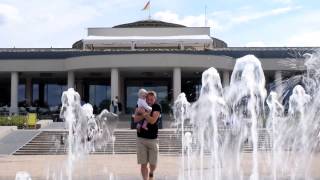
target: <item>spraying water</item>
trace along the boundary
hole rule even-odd
[[[15,180],[32,180],[32,179],[29,173],[25,171],[20,171],[16,173]]]
[[[206,180],[213,179],[217,180],[250,179],[254,180],[263,179],[304,179],[311,180],[310,165],[315,154],[320,148],[320,104],[319,100],[320,96],[319,86],[320,82],[320,57],[318,53],[306,55],[306,64],[307,72],[294,80],[301,83],[292,88],[283,87],[284,92],[279,95],[275,92],[270,92],[268,99],[265,87],[265,77],[259,60],[255,57],[250,55],[237,59],[234,69],[231,76],[230,86],[223,89],[221,85],[221,79],[216,69],[210,68],[203,72],[201,93],[198,100],[192,104],[188,102],[184,93],[180,94],[174,104],[174,115],[182,141],[181,169],[179,177],[180,180],[190,180],[197,179]],[[68,129],[68,158],[66,170],[67,178],[72,180],[75,163],[80,160],[83,156],[100,148],[109,142],[115,143],[114,131],[118,121],[118,116],[105,110],[98,115],[94,116],[92,107],[89,103],[81,106],[79,94],[71,88],[64,92],[61,99],[62,105],[60,116],[66,121]],[[244,173],[242,157],[244,153],[242,151],[245,146],[252,146],[251,159],[251,171],[248,175]],[[270,151],[263,154],[259,144],[259,136],[269,136],[271,140]],[[32,179],[27,172],[17,173],[16,179]],[[62,172],[54,173],[54,179],[64,179]],[[291,94],[287,101],[281,96],[284,94]],[[266,127],[266,134],[260,129]],[[112,172],[108,179],[114,179]],[[270,157],[264,159],[261,154]],[[262,174],[263,167],[266,173]],[[282,104],[288,103],[288,107]],[[264,163],[264,167],[260,166]]]
[[[248,55],[237,60],[231,77],[229,92],[227,92],[227,101],[231,106],[231,111],[233,111],[232,119],[234,120],[241,130],[243,130],[245,133],[238,132],[240,136],[240,142],[247,139],[251,141],[253,148],[252,156],[253,166],[252,170],[251,179],[255,180],[259,179],[258,166],[258,134],[257,129],[259,124],[262,125],[262,121],[264,109],[264,102],[266,97],[265,82],[265,77],[260,62],[257,58],[252,55]]]
[[[213,67],[203,72],[201,93],[199,99],[191,105],[182,93],[175,102],[175,119],[180,123],[179,129],[183,129],[184,122],[190,122],[191,130],[186,133],[182,130],[182,139],[183,149],[182,160],[187,153],[187,169],[183,159],[182,163],[182,172],[179,179],[250,179],[255,180],[268,178],[277,179],[311,179],[309,168],[312,157],[319,146],[320,122],[318,116],[320,112],[320,104],[315,99],[320,97],[319,86],[320,68],[320,59],[318,55],[308,55],[306,63],[307,72],[303,77],[303,86],[297,85],[284,95],[293,92],[288,101],[288,108],[282,105],[283,98],[272,91],[266,100],[267,92],[265,88],[265,78],[260,61],[251,54],[237,59],[231,77],[230,86],[223,90],[218,72]],[[244,145],[252,147],[251,154],[251,174],[244,174],[242,157]],[[270,145],[260,143],[267,143],[266,139],[260,142],[261,137],[270,137]],[[263,147],[271,150],[266,153],[262,153]],[[189,108],[181,109],[181,104]],[[260,129],[266,126],[266,131]],[[264,174],[260,175],[263,168]],[[301,79],[301,77],[295,78],[295,80]],[[305,91],[304,86],[308,86]],[[288,90],[285,86],[283,90]],[[189,165],[189,161],[194,162]]]
[[[272,175],[273,179],[277,179],[280,177],[285,177],[288,179],[312,179],[309,171],[311,162],[313,157],[319,148],[319,139],[317,135],[320,129],[318,116],[319,112],[319,103],[317,100],[319,96],[319,67],[320,63],[319,55],[316,53],[312,55],[307,55],[306,62],[307,71],[303,78],[302,85],[297,85],[293,88],[292,93],[288,101],[289,106],[286,114],[284,111],[284,107],[277,100],[276,93],[270,94],[267,102],[270,110],[267,126],[269,133],[273,138],[272,153]]]
[[[184,93],[183,93],[178,96],[176,101],[174,105],[174,117],[176,126],[180,129],[177,130],[181,131],[182,136],[183,134],[182,141],[182,155],[181,159],[182,169],[181,168],[182,177],[184,177],[185,161],[184,151],[187,146],[185,143],[185,139],[187,138],[191,138],[191,134],[185,136],[189,136],[185,138],[184,139],[185,131],[185,119],[188,119],[189,115],[190,114],[187,114],[189,110],[190,103],[187,101]],[[189,163],[189,158],[188,160],[188,165]]]
[[[93,110],[92,105],[88,104],[81,106],[80,101],[80,95],[72,88],[71,88],[64,92],[63,92],[61,100],[62,102],[62,106],[60,114],[60,117],[65,120],[68,128],[68,157],[67,176],[69,180],[72,180],[72,177],[74,168],[74,164],[79,160],[85,155],[91,152],[95,152],[95,148],[99,148],[109,142],[114,142],[113,133],[118,121],[118,116],[105,110],[102,111],[97,117],[93,114]]]

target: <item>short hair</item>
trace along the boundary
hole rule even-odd
[[[157,95],[155,91],[148,91],[148,94],[146,95],[150,95],[155,97],[156,99],[157,97]]]
[[[148,93],[145,89],[141,88],[138,92],[138,96],[139,98],[143,96],[143,95],[147,95]]]

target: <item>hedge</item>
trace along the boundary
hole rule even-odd
[[[19,116],[0,116],[0,126],[18,126],[18,128],[22,128],[26,122],[26,116],[21,116],[21,115]]]

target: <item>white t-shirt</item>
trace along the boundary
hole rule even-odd
[[[138,107],[143,107],[145,110],[150,111],[152,110],[152,107],[151,107],[147,104],[145,99],[138,98],[138,99],[137,103]]]
[[[116,107],[118,106],[118,99],[114,98],[113,101],[113,106]]]

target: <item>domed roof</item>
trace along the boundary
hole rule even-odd
[[[167,27],[186,27],[186,26],[178,24],[171,23],[155,20],[141,20],[143,21],[138,21],[130,23],[122,24],[112,27],[115,28],[137,28],[141,27],[146,28],[150,28]]]

